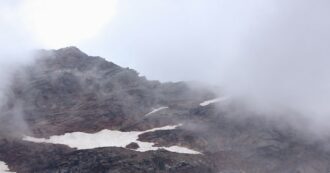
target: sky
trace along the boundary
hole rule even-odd
[[[240,38],[253,24],[261,21],[264,14],[273,13],[271,3],[265,3],[260,0],[245,1],[241,0],[226,1],[210,0],[206,1],[198,0],[113,0],[5,0],[1,2],[1,17],[0,22],[2,26],[1,37],[5,37],[2,46],[8,53],[18,49],[25,50],[42,48],[55,49],[73,45],[90,54],[102,56],[120,65],[137,69],[142,74],[151,79],[158,79],[164,81],[193,80],[212,80],[221,61],[227,61],[227,57],[236,48]]]
[[[330,116],[330,67],[330,9],[330,2],[326,0],[172,0],[27,0],[1,0],[0,5],[0,64],[15,64],[29,59],[24,52],[29,50],[42,48],[53,49],[74,45],[89,54],[103,57],[121,66],[133,68],[149,79],[156,79],[164,81],[195,80],[221,86],[231,95],[247,97],[256,108],[263,110],[274,110],[280,107],[292,109],[307,115],[315,126],[322,126],[325,130]]]

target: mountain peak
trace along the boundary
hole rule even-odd
[[[87,57],[88,55],[83,52],[78,48],[74,46],[68,46],[70,47],[61,48],[53,51],[55,52],[55,53],[65,57],[71,56],[78,57],[78,58],[81,57]]]

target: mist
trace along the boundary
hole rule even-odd
[[[24,119],[24,115],[20,101],[17,100],[9,106],[8,105],[11,95],[11,86],[14,74],[24,66],[28,64],[33,62],[33,51],[39,47],[38,45],[27,30],[22,20],[19,12],[17,8],[19,1],[1,1],[0,4],[0,74],[0,108],[1,112],[0,117],[0,138],[4,136],[14,136],[18,135],[23,132],[28,132],[28,127]]]
[[[33,37],[27,29],[27,27],[24,23],[21,15],[18,8],[19,1],[2,1],[0,4],[0,25],[1,23],[0,32],[0,75],[1,81],[0,85],[4,85],[9,80],[6,80],[15,69],[17,67],[23,65],[32,61],[33,59],[32,52],[41,46],[41,45],[37,43]]]
[[[166,1],[156,0],[144,0],[140,1],[120,0],[116,6],[116,14],[102,30],[92,38],[75,43],[77,47],[91,55],[98,55],[122,66],[134,68],[149,79],[157,79],[163,81],[201,81],[207,84],[220,86],[228,96],[245,100],[251,109],[263,115],[274,116],[275,112],[285,116],[295,116],[308,122],[307,128],[317,134],[326,134],[328,129],[327,123],[330,119],[330,109],[329,105],[330,91],[329,67],[330,43],[330,21],[328,20],[330,3],[325,0],[308,1],[304,0],[271,0],[267,1],[259,0],[238,0],[224,1],[210,0],[206,1],[198,0],[170,0]],[[0,93],[4,93],[10,74],[22,64],[31,62],[32,58],[28,52],[38,48],[53,48],[36,40],[36,35],[28,29],[30,28],[19,8],[23,1],[2,1],[1,5],[0,30],[0,80]],[[286,115],[288,109],[295,115]],[[65,47],[73,43],[69,42],[60,46]],[[62,33],[57,33],[60,38]],[[71,27],[68,22],[67,28]],[[298,125],[293,121],[294,126]]]
[[[284,122],[288,122],[307,133],[311,133],[319,138],[325,138],[329,129],[327,123],[330,119],[330,109],[329,105],[330,91],[329,64],[330,46],[330,22],[328,18],[330,14],[330,2],[323,0],[310,1],[306,0],[299,1],[295,0],[276,0],[264,1],[258,0],[210,1],[147,1],[132,2],[123,0],[118,3],[118,14],[103,37],[82,45],[83,49],[93,54],[98,53],[111,61],[134,68],[150,79],[158,79],[165,81],[196,80],[212,85],[222,86],[223,91],[228,95],[239,100],[244,100],[250,109],[261,115],[278,119]],[[300,121],[307,122],[301,125]]]
[[[262,22],[257,23],[248,33],[242,35],[236,51],[227,67],[228,71],[221,71],[227,75],[223,83],[228,92],[236,96],[246,98],[250,106],[263,114],[273,115],[280,112],[281,116],[283,122],[288,121],[295,126],[320,138],[327,137],[329,128],[327,124],[330,119],[330,109],[329,105],[330,91],[330,81],[328,76],[330,72],[328,67],[330,63],[328,46],[330,45],[329,32],[330,23],[328,19],[330,3],[326,1],[279,1],[273,4],[275,8],[272,14],[264,18]],[[309,123],[303,124],[299,124],[301,119]]]

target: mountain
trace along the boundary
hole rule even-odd
[[[37,53],[35,62],[23,67],[14,74],[10,87],[6,93],[5,104],[1,107],[0,126],[0,160],[6,163],[11,171],[21,173],[68,173],[72,172],[115,173],[140,173],[148,172],[163,173],[167,172],[176,173],[311,173],[328,173],[330,169],[330,155],[317,143],[307,141],[285,123],[256,116],[245,108],[239,101],[216,94],[214,90],[200,84],[188,82],[174,82],[162,83],[158,81],[151,81],[140,75],[133,69],[121,67],[100,57],[89,56],[75,47],[68,47],[57,50],[42,50]]]

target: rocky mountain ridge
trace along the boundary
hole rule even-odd
[[[186,173],[282,173],[328,173],[330,169],[330,155],[315,144],[306,142],[293,130],[286,126],[284,121],[279,127],[277,122],[257,116],[250,116],[254,112],[249,112],[234,100],[223,99],[222,101],[205,103],[204,101],[219,97],[212,90],[184,82],[170,83],[163,83],[156,81],[150,81],[140,75],[134,70],[127,68],[123,68],[102,58],[89,56],[73,46],[57,50],[45,50],[38,52],[36,62],[19,70],[15,75],[7,95],[7,103],[2,106],[2,114],[0,118],[1,139],[0,144],[0,161],[6,162],[11,170],[20,173],[40,172],[47,173],[89,172],[98,173],[112,172],[117,173],[159,172]],[[58,144],[35,143],[21,140],[26,135],[38,138],[48,138],[55,135],[62,135],[66,133],[81,132],[92,134],[105,129],[124,132],[141,131],[177,124],[183,124],[174,129],[150,131],[139,135],[137,140],[145,142],[151,142],[160,147],[182,146],[201,152],[201,154],[186,154],[160,150],[141,152],[135,151],[138,146],[124,147],[106,147],[81,150]]]

